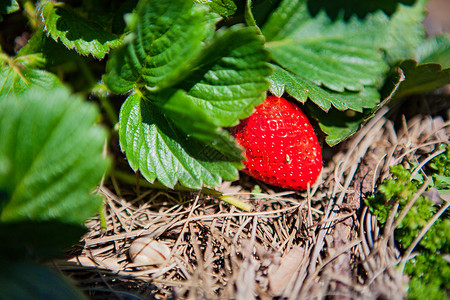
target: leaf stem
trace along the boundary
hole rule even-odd
[[[103,88],[97,81],[92,73],[90,69],[86,64],[86,63],[81,57],[77,57],[78,62],[81,70],[85,76],[90,85],[93,86],[91,92],[98,98],[101,105],[105,111],[113,127],[118,123],[118,119],[117,115],[118,115],[113,106],[109,100],[109,98],[104,95]]]
[[[244,202],[235,197],[229,196],[219,196],[218,199],[223,201],[240,209],[246,212],[250,212],[252,210],[252,206],[247,203]]]
[[[105,213],[104,206],[104,202],[102,201],[101,205],[100,205],[98,210],[100,221],[101,227],[101,231],[106,231],[107,227],[107,225]]]
[[[35,6],[31,0],[26,0],[22,2],[22,4],[24,11],[25,16],[27,17],[31,28],[35,32],[40,29],[40,21],[36,14]]]
[[[109,119],[113,127],[118,123],[118,120],[117,113],[109,100],[109,98],[103,95],[99,94],[95,95],[97,96]]]
[[[94,76],[91,71],[86,64],[86,63],[80,56],[76,56],[77,62],[82,72],[85,76],[88,82],[91,86],[95,86],[97,82]]]

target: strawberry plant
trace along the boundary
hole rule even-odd
[[[60,297],[65,294],[68,298],[81,299],[81,294],[73,288],[71,283],[50,270],[34,264],[43,260],[58,257],[69,247],[78,241],[85,232],[84,221],[95,213],[101,204],[102,198],[91,193],[104,174],[109,162],[101,153],[107,135],[104,129],[95,124],[98,114],[97,108],[91,104],[84,103],[81,97],[72,95],[65,87],[57,87],[49,91],[36,87],[31,87],[22,92],[19,88],[13,94],[2,96],[0,103],[0,182],[0,237],[2,241],[0,252],[0,260],[3,266],[0,272],[0,290],[4,299],[14,299],[35,298],[44,299]]]
[[[74,89],[98,97],[114,126],[118,118],[108,97],[113,93],[123,96],[118,122],[120,146],[133,170],[140,172],[145,179],[172,188],[177,184],[195,189],[201,188],[204,184],[214,186],[225,180],[236,180],[243,158],[241,150],[225,128],[234,126],[264,100],[267,90],[279,97],[285,95],[304,104],[325,135],[327,144],[335,145],[353,134],[383,104],[382,99],[389,95],[389,99],[434,89],[449,82],[449,74],[447,56],[449,39],[445,36],[427,39],[421,21],[425,14],[425,1],[398,5],[395,11],[381,5],[379,10],[368,9],[364,15],[334,18],[329,6],[325,11],[313,10],[306,1],[283,1],[271,4],[259,2],[208,1],[201,5],[187,1],[133,1],[104,3],[100,0],[75,6],[47,1],[37,2],[36,10],[26,11],[35,33],[28,43],[2,67],[3,95],[33,84],[49,89],[58,84],[53,72],[67,70],[66,78],[83,76],[80,81],[68,80]],[[8,13],[20,8],[12,3],[3,9]],[[247,24],[235,24],[239,15],[243,16]],[[91,58],[106,60],[106,66],[98,63]]]
[[[25,258],[34,261],[53,257],[79,238],[82,232],[80,225],[100,206],[99,199],[90,193],[107,169],[108,162],[101,155],[102,144],[111,142],[96,123],[108,126],[113,141],[117,140],[129,166],[157,188],[200,189],[206,185],[217,186],[224,180],[236,180],[246,160],[241,147],[228,129],[250,116],[269,94],[290,100],[280,113],[303,110],[318,127],[315,131],[308,125],[305,129],[313,144],[313,164],[305,169],[306,159],[293,153],[284,153],[285,166],[311,174],[301,185],[287,185],[258,176],[247,167],[247,172],[270,183],[290,188],[306,188],[305,182],[313,183],[320,169],[320,150],[314,134],[325,137],[326,144],[333,146],[350,137],[384,105],[412,94],[427,92],[450,83],[449,35],[427,37],[423,22],[426,0],[412,0],[332,4],[301,0],[266,1],[198,0],[28,1],[0,0],[0,214],[1,236],[8,246],[1,250],[3,260]],[[285,143],[292,146],[300,124],[292,120]],[[237,140],[245,147],[250,141],[236,133]],[[295,144],[296,152],[308,154],[308,148]],[[89,100],[98,104],[103,114],[98,115],[93,103],[83,103]],[[120,172],[113,167],[110,174],[118,178]]]

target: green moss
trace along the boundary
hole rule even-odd
[[[408,299],[424,299],[424,295],[429,299],[445,299],[449,297],[450,287],[450,267],[448,262],[444,260],[443,255],[450,253],[450,220],[448,210],[433,224],[415,249],[416,256],[407,262],[404,272],[410,275],[410,281],[408,293]],[[391,168],[391,177],[382,183],[375,194],[367,198],[366,202],[371,212],[375,215],[382,226],[384,225],[394,204],[398,204],[397,217],[408,202],[424,182],[425,175],[416,176],[411,180],[411,171],[400,164]],[[404,251],[412,242],[422,229],[443,204],[428,201],[428,197],[420,196],[395,231],[395,238],[400,250]],[[440,144],[439,149],[446,149],[443,153],[433,159],[425,170],[427,177],[431,178],[429,189],[434,188],[441,193],[450,191],[450,147]]]
[[[409,285],[408,294],[408,299],[446,299],[448,298],[447,294],[450,289],[450,268],[449,263],[444,260],[441,255],[436,255],[430,252],[423,252],[406,263],[405,272],[409,274],[411,278]]]

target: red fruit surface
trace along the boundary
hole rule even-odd
[[[316,180],[322,168],[322,155],[320,146],[312,126],[305,115],[298,106],[284,99],[272,96],[267,98],[263,103],[256,107],[255,112],[237,126],[233,128],[232,133],[239,143],[245,150],[244,172],[263,182],[280,187],[299,190],[306,189],[308,182],[311,186]]]

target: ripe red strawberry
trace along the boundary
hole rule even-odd
[[[267,98],[263,103],[256,107],[256,111],[232,130],[232,133],[240,144],[245,150],[246,159],[243,171],[257,179],[272,185],[298,190],[305,189],[308,183],[313,184],[316,180],[322,168],[322,156],[321,149],[313,129],[307,118],[298,106],[284,99],[272,96]]]

